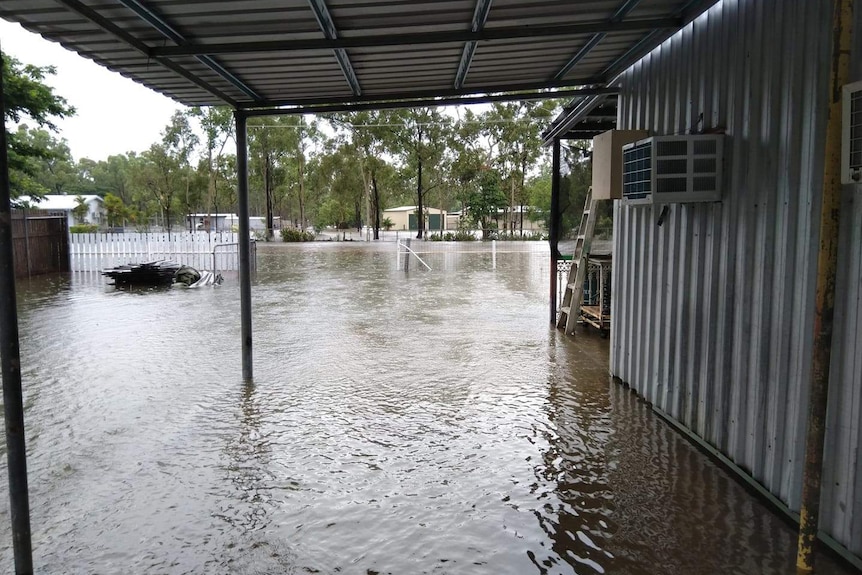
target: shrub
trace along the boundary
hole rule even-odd
[[[69,227],[70,233],[94,233],[98,231],[98,225],[94,224],[76,224]]]
[[[454,241],[475,241],[476,239],[475,235],[472,232],[464,230],[458,230],[453,237]]]
[[[310,232],[293,228],[283,228],[281,231],[281,237],[284,242],[309,242],[315,240],[315,234]]]

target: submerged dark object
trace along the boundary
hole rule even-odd
[[[128,264],[102,271],[102,274],[114,280],[114,285],[120,286],[127,285],[160,286],[168,286],[176,283],[191,287],[199,287],[203,285],[220,285],[223,280],[221,275],[206,271],[200,272],[192,267],[169,261],[157,261],[140,264]]]
[[[188,286],[197,283],[201,278],[201,273],[196,269],[186,265],[182,265],[174,274],[174,281]]]
[[[102,271],[101,274],[114,280],[114,285],[148,285],[152,286],[163,285],[171,285],[174,281],[175,274],[182,266],[174,262],[166,261],[158,261],[140,264],[128,264]]]

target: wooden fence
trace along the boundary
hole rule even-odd
[[[59,215],[39,210],[12,210],[12,235],[14,270],[15,277],[24,277],[35,275],[69,271],[69,246],[66,214]]]
[[[126,264],[168,260],[200,269],[221,271],[238,269],[238,251],[237,246],[238,234],[229,232],[210,233],[204,232],[178,233],[109,233],[71,234],[71,263],[73,271],[100,271],[104,269]],[[252,262],[254,262],[255,249],[253,244],[252,249]]]

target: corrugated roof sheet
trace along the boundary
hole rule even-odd
[[[715,2],[711,0],[602,0],[575,2],[564,0],[367,0],[2,0],[0,15],[107,67],[187,105],[232,105],[237,107],[401,99],[417,96],[485,93],[506,87],[515,90],[533,90],[578,85],[604,85],[620,63],[631,63]],[[460,67],[466,69],[461,82],[455,81]]]

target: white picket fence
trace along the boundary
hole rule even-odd
[[[179,233],[111,233],[71,234],[70,248],[71,270],[76,271],[97,271],[125,264],[168,260],[194,267],[200,270],[214,270],[221,271],[238,269],[238,253],[237,248],[238,234],[229,232],[209,233],[205,232]]]

